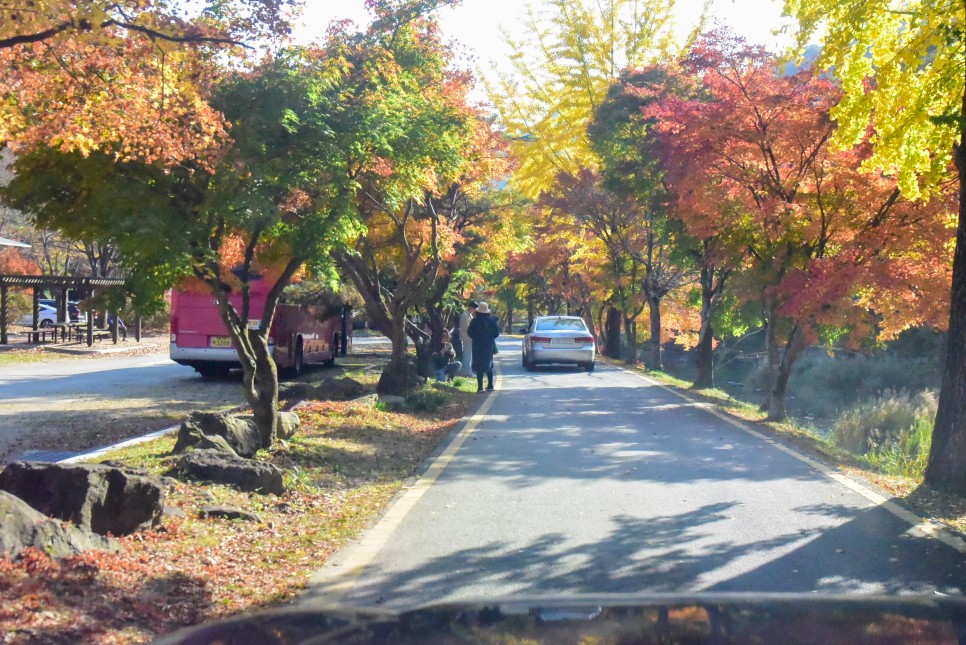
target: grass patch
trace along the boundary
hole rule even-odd
[[[259,453],[258,458],[282,468],[288,489],[282,496],[246,494],[227,487],[180,480],[170,488],[166,502],[179,516],[166,517],[161,528],[120,539],[121,554],[86,554],[57,563],[34,553],[15,562],[0,559],[0,630],[14,642],[144,642],[181,627],[295,598],[311,575],[339,547],[366,527],[461,419],[476,398],[459,387],[430,387],[417,393],[419,401],[433,401],[423,409],[381,410],[361,402],[311,402],[299,409],[303,427],[297,435],[273,451]],[[116,460],[161,475],[173,467],[173,437],[165,437],[106,455],[103,460]],[[199,508],[213,503],[234,505],[259,515],[261,523],[199,518]]]

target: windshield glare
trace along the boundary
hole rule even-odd
[[[581,319],[571,318],[570,319],[563,318],[559,319],[551,319],[538,321],[535,326],[535,331],[586,331],[586,326]]]

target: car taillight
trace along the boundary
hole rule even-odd
[[[177,339],[176,334],[178,330],[178,318],[177,314],[172,314],[171,320],[170,335],[170,342],[174,343]]]
[[[580,343],[592,343],[594,342],[594,338],[589,336],[584,336],[586,337],[577,337],[575,338],[575,342]]]
[[[530,339],[531,343],[550,343],[550,338],[548,337],[531,336]]]

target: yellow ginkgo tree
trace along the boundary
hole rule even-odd
[[[513,153],[521,160],[513,179],[519,190],[532,197],[549,188],[560,172],[575,174],[580,167],[595,167],[586,131],[595,110],[605,98],[608,89],[624,69],[676,57],[681,50],[673,27],[677,1],[635,0],[548,0],[540,11],[528,4],[525,23],[526,37],[520,40],[505,36],[511,52],[508,68],[487,80],[487,90],[513,143]]]

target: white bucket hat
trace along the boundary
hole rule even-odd
[[[490,310],[487,303],[485,302],[480,302],[477,308],[477,312],[480,313],[486,314],[490,313]]]

